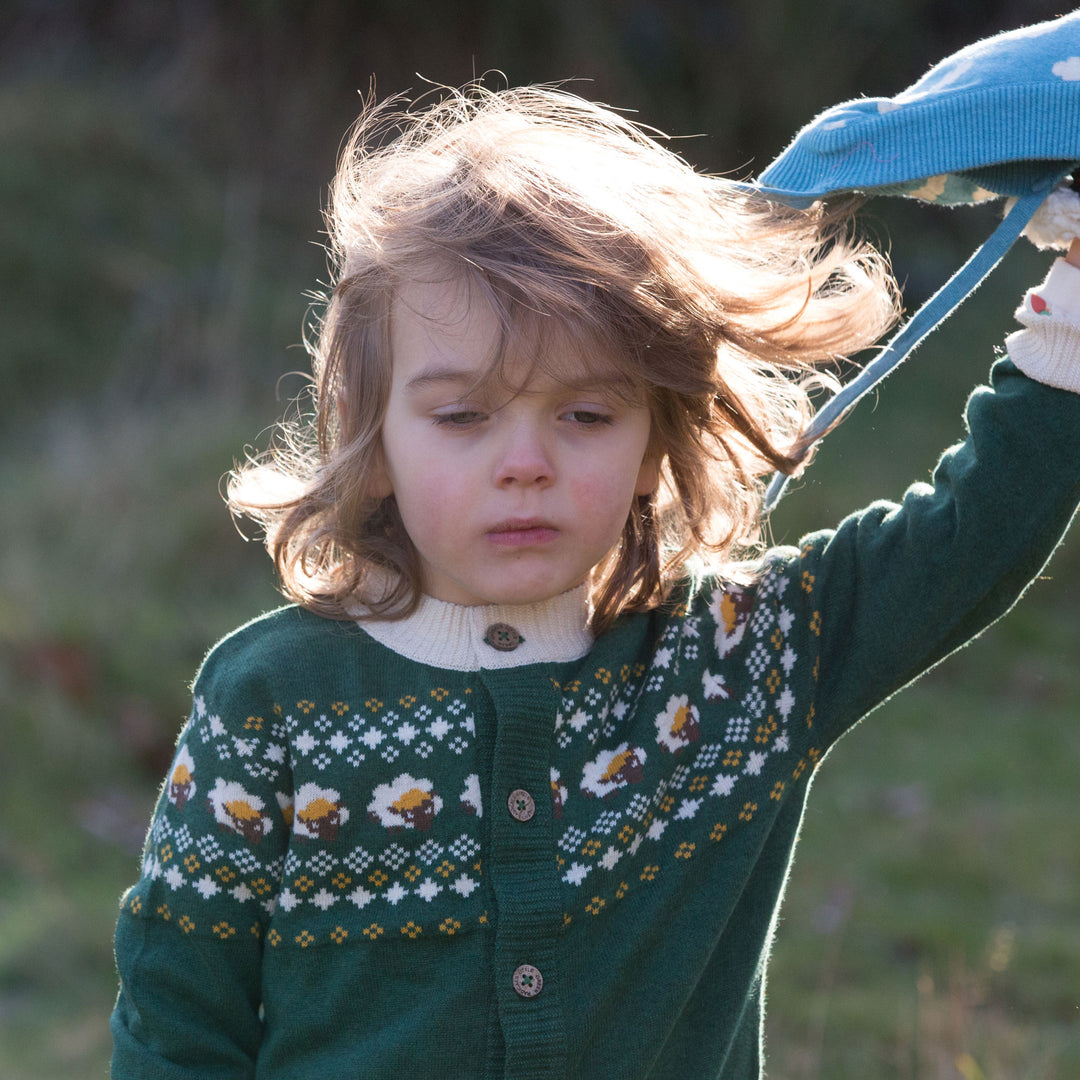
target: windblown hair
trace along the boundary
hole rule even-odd
[[[545,327],[602,348],[649,403],[653,448],[662,461],[660,489],[634,500],[619,545],[592,575],[593,629],[601,633],[621,611],[654,607],[694,556],[720,567],[751,556],[762,540],[761,477],[774,470],[797,472],[806,455],[801,439],[810,415],[810,393],[833,380],[815,367],[870,346],[896,318],[896,291],[884,258],[851,235],[852,206],[791,210],[726,179],[697,172],[637,124],[562,90],[536,87],[491,91],[473,85],[412,108],[399,99],[368,105],[352,131],[333,184],[327,217],[334,265],[333,287],[313,351],[314,421],[283,424],[272,450],[234,470],[228,488],[230,508],[261,523],[286,595],[320,614],[344,618],[360,605],[377,618],[401,617],[414,609],[420,597],[419,563],[393,499],[372,489],[391,379],[389,318],[400,285],[437,273],[479,288],[498,316],[503,338],[492,371],[524,340],[544,337]]]

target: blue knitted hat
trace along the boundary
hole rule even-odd
[[[1054,185],[1080,163],[1080,12],[986,39],[949,56],[895,98],[859,98],[826,110],[800,131],[789,146],[762,172],[752,189],[768,197],[802,207],[820,198],[856,191],[868,195],[905,195],[951,205],[980,202],[1004,195],[1018,200],[998,228],[953,277],[911,317],[875,360],[820,410],[806,435],[809,443],[822,436],[971,293],[1010,248]],[[765,498],[769,510],[781,496],[787,478],[776,477]]]

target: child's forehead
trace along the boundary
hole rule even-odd
[[[540,381],[554,381],[569,387],[598,387],[624,394],[635,392],[634,381],[619,360],[616,349],[600,340],[596,331],[554,314],[544,314],[517,302],[508,310],[497,305],[490,290],[466,275],[430,275],[405,281],[395,292],[390,311],[390,348],[395,380],[415,388],[454,381],[474,385],[498,382],[519,392]]]

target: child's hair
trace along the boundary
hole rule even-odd
[[[761,540],[761,479],[767,472],[799,468],[811,388],[831,381],[812,366],[870,346],[896,317],[896,293],[884,258],[850,235],[852,205],[793,211],[722,178],[701,174],[623,116],[558,89],[532,87],[490,91],[474,84],[414,108],[397,99],[366,107],[350,136],[334,181],[327,215],[334,266],[333,288],[313,351],[314,423],[292,422],[268,454],[238,467],[229,480],[229,507],[262,523],[286,595],[308,608],[333,617],[355,616],[358,604],[383,619],[407,615],[420,599],[418,561],[391,497],[370,491],[391,381],[390,322],[395,294],[403,282],[438,278],[464,280],[494,306],[503,333],[492,374],[516,342],[543,343],[546,326],[603,350],[647,399],[652,419],[652,449],[662,458],[661,489],[632,505],[618,547],[592,576],[593,628],[599,633],[622,611],[655,606],[692,555],[723,563],[745,558]]]

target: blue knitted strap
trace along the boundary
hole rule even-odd
[[[925,336],[954,311],[978,286],[1009,250],[1046,197],[1047,189],[1020,197],[994,232],[937,292],[927,300],[884,347],[881,352],[815,414],[804,436],[806,445],[816,442],[841,421],[856,403],[911,354]],[[774,508],[784,493],[790,477],[778,472],[771,479],[765,495],[763,508],[766,513]]]

